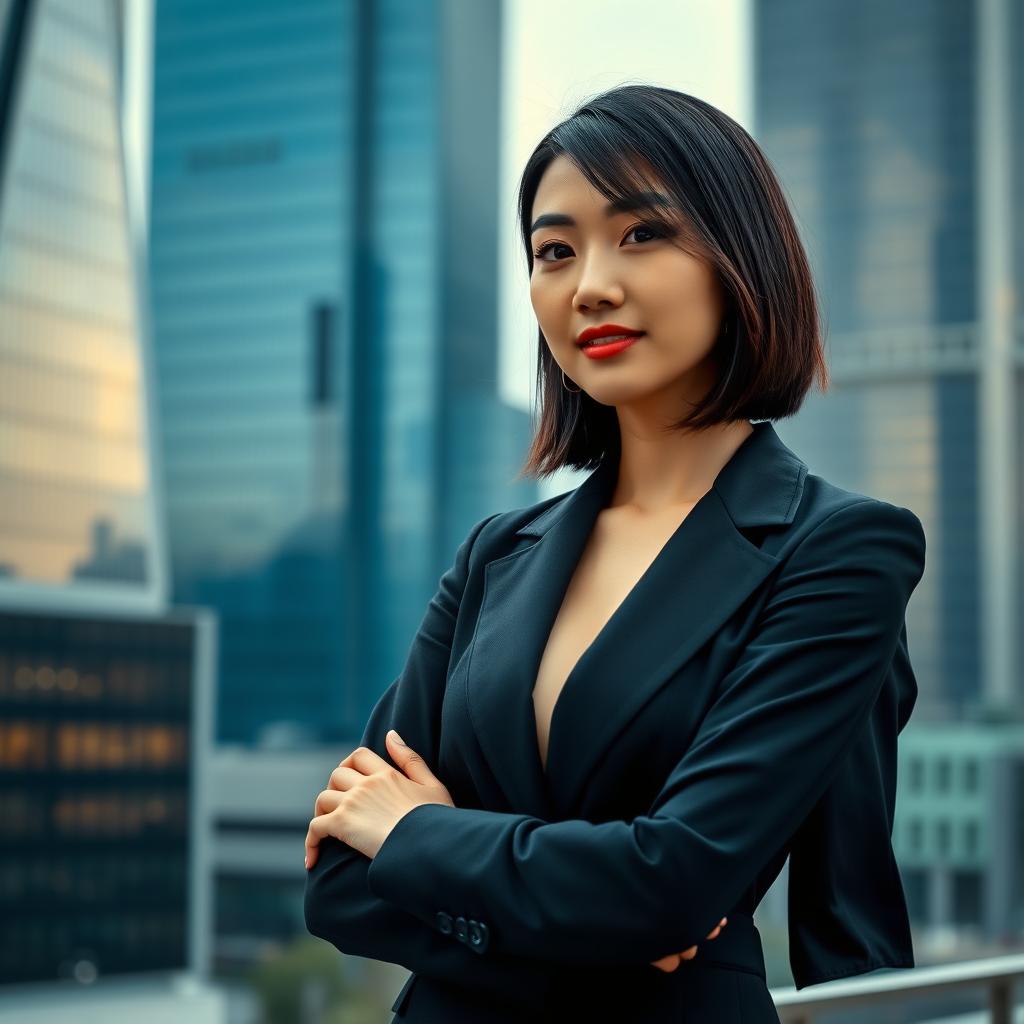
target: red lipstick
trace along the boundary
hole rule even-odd
[[[578,335],[576,343],[589,358],[603,359],[616,355],[632,345],[644,332],[638,331],[616,324],[606,324],[585,329]]]

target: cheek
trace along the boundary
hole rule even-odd
[[[532,276],[530,280],[530,285],[529,292],[531,303],[536,311],[543,305],[543,297],[544,291],[538,282],[536,277]]]
[[[557,310],[558,300],[550,283],[531,278],[530,294],[531,302],[536,315],[541,326],[557,317]]]
[[[639,286],[643,288],[642,304],[659,318],[677,324],[685,324],[699,330],[717,322],[721,303],[713,280],[702,270],[673,261],[673,265],[657,269]],[[673,281],[672,288],[652,287],[654,280]]]

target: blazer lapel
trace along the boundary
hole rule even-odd
[[[467,701],[482,750],[513,811],[544,817],[569,814],[578,805],[594,766],[637,711],[706,642],[779,563],[777,558],[760,550],[740,532],[741,528],[789,524],[798,506],[807,466],[780,441],[770,422],[764,420],[740,446],[576,664],[557,699],[551,722],[546,773],[541,767],[532,694],[541,657],[566,590],[600,511],[609,504],[617,479],[618,455],[608,457],[581,485],[516,532],[533,542],[486,563],[482,603],[466,672]]]

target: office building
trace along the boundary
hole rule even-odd
[[[779,173],[792,202],[821,294],[833,384],[829,394],[811,393],[797,416],[779,425],[780,434],[819,472],[844,486],[910,508],[922,519],[928,540],[926,573],[908,605],[907,630],[920,696],[902,742],[894,840],[920,951],[927,960],[931,937],[956,933],[995,952],[1019,942],[1024,899],[1020,835],[1024,647],[1022,643],[1024,447],[1024,321],[1011,300],[1024,275],[1024,233],[1020,220],[1022,138],[1020,46],[1024,8],[1005,0],[850,4],[809,0],[755,3],[756,136]]]
[[[205,1023],[220,1019],[220,1001],[200,984],[208,942],[200,773],[209,739],[208,705],[215,621],[199,609],[167,609],[150,435],[143,291],[127,211],[120,115],[121,9],[105,0],[9,0],[0,7],[0,633],[0,1021],[31,1022],[74,1012],[77,1019],[170,1019],[176,1012]]]
[[[450,2],[300,0],[291,4],[163,0],[156,9],[151,242],[154,319],[174,598],[217,607],[222,625],[216,734],[221,741],[281,748],[356,739],[374,703],[399,670],[436,584],[471,524],[490,512],[534,500],[535,486],[512,481],[529,443],[528,417],[497,399],[496,262],[499,10],[498,5]]]

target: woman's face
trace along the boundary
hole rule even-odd
[[[711,265],[679,247],[681,236],[677,227],[669,227],[673,237],[659,237],[658,221],[679,224],[677,211],[657,207],[607,214],[607,199],[595,189],[569,159],[559,154],[546,169],[538,185],[530,222],[549,214],[568,215],[575,223],[543,226],[533,231],[530,239],[535,254],[530,283],[531,301],[551,354],[568,379],[604,405],[654,404],[663,414],[676,418],[684,413],[683,404],[699,400],[713,384],[717,372],[709,357],[721,326],[725,296]],[[602,358],[590,357],[577,343],[578,335],[587,328],[611,323],[644,334],[618,353]]]

